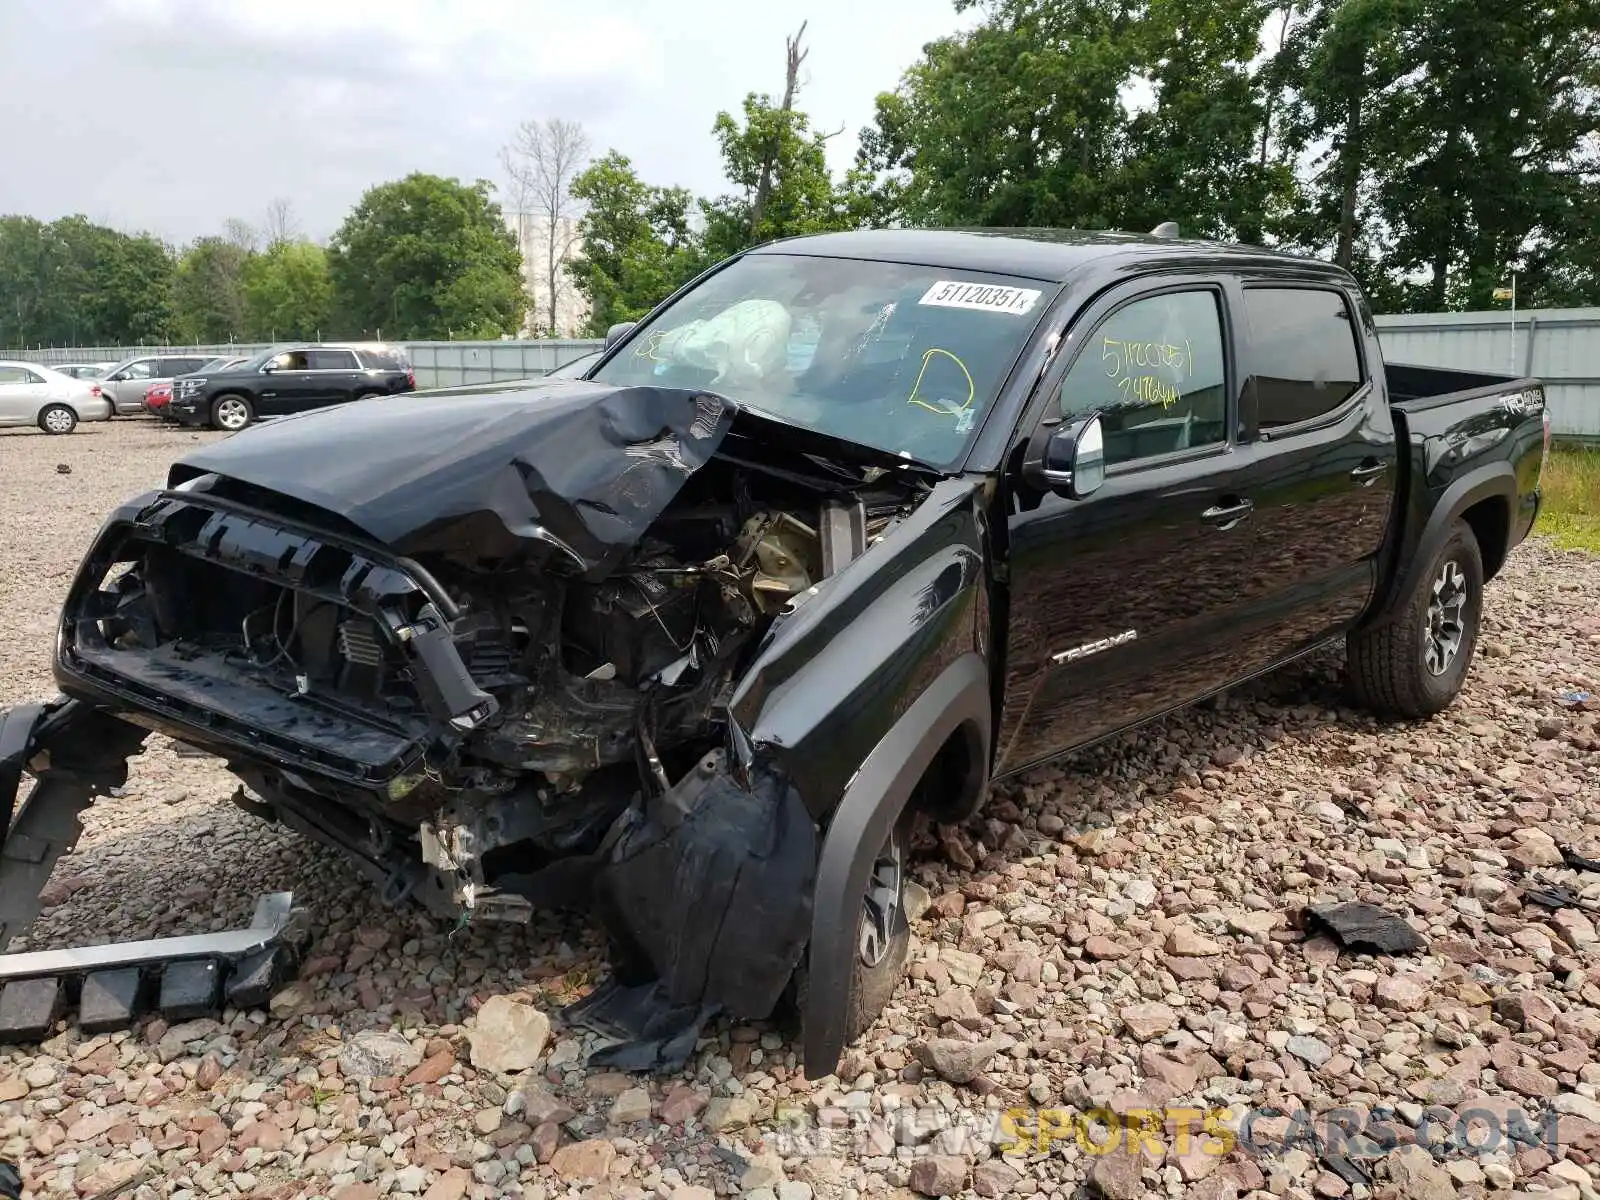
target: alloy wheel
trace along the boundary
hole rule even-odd
[[[1460,651],[1465,635],[1465,610],[1468,597],[1467,580],[1458,563],[1451,558],[1443,564],[1431,587],[1429,602],[1424,622],[1424,658],[1426,669],[1434,676],[1443,675],[1452,665]]]
[[[889,952],[898,921],[902,897],[904,854],[899,830],[894,830],[874,862],[863,903],[859,952],[862,963],[869,968],[877,967]]]
[[[216,407],[215,418],[221,428],[228,431],[236,431],[245,427],[249,419],[249,412],[243,401],[231,397],[221,400]]]

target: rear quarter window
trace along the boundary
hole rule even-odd
[[[370,369],[405,371],[410,369],[410,363],[403,351],[395,348],[369,349],[362,348],[358,353],[363,366]]]

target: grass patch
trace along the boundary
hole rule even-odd
[[[1600,553],[1600,447],[1555,444],[1552,448],[1541,478],[1543,502],[1536,532],[1550,536],[1560,547]]]

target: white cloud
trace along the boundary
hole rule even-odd
[[[417,169],[463,178],[499,178],[497,151],[521,119],[559,116],[584,123],[597,154],[613,147],[631,156],[645,178],[711,195],[725,187],[710,127],[718,109],[737,110],[746,92],[782,90],[783,39],[802,19],[793,9],[738,0],[680,0],[671,7],[634,0],[79,0],[0,0],[0,46],[6,47],[7,70],[0,74],[0,115],[9,148],[41,170],[0,170],[0,212],[28,212],[46,219],[78,211],[130,228],[148,228],[177,242],[217,230],[230,215],[255,220],[272,197],[291,197],[308,232],[328,236],[366,188]],[[924,43],[964,23],[944,0],[810,0],[803,104],[821,129],[845,131],[829,144],[835,167],[847,165],[876,93],[892,87]]]

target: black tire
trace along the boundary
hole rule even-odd
[[[236,433],[255,421],[253,406],[247,397],[233,392],[216,397],[211,406],[209,422],[212,428]]]
[[[910,931],[905,909],[905,893],[915,812],[909,804],[888,837],[868,883],[868,893],[862,897],[862,924],[848,985],[844,1034],[847,1047],[867,1031],[885,1007],[905,975],[910,953]],[[866,946],[867,902],[880,878],[877,867],[897,856],[898,867],[892,905],[887,926],[888,937],[879,939],[870,954]],[[795,999],[798,1012],[803,1014],[807,1006],[809,979],[804,960],[795,976]]]
[[[37,422],[40,429],[47,434],[54,435],[70,434],[74,431],[78,422],[77,412],[68,405],[59,403],[46,404],[38,415]]]
[[[1453,703],[1463,686],[1478,639],[1483,597],[1484,572],[1481,552],[1472,529],[1465,521],[1456,520],[1447,539],[1411,589],[1379,625],[1350,633],[1347,639],[1347,670],[1352,691],[1359,704],[1382,715],[1414,719],[1432,716]]]

